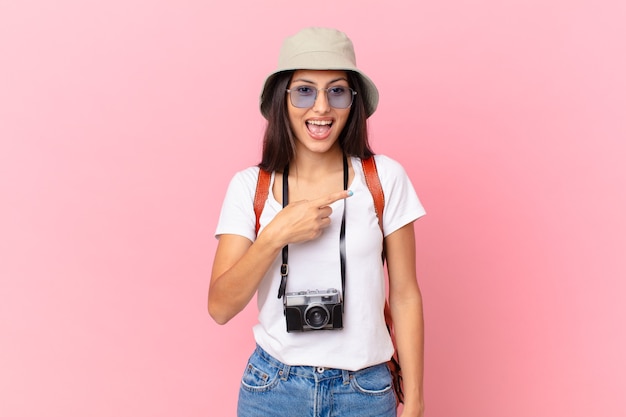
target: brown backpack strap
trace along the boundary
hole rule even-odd
[[[257,235],[260,228],[260,217],[269,193],[269,188],[272,174],[260,168],[259,172],[253,205],[256,219],[255,228],[255,235]]]
[[[376,166],[374,156],[361,161],[367,186],[373,198],[374,202],[375,211],[378,218],[378,222],[384,239],[383,216],[385,202],[383,189],[381,185]],[[393,378],[393,383],[396,396],[397,402],[404,403],[404,399],[402,375],[397,349],[390,308],[388,301],[386,301],[384,308],[385,321],[391,336],[392,341],[394,345],[394,353],[388,364],[390,370]],[[382,258],[384,263],[385,256],[383,251]]]
[[[383,189],[382,188],[378,174],[375,161],[374,156],[361,160],[366,183],[369,190],[373,198],[375,210],[377,216],[380,229],[384,237],[383,224],[383,214],[385,202]]]

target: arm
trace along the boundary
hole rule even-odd
[[[413,223],[409,223],[391,234],[385,238],[385,244],[390,286],[389,290],[390,308],[392,316],[399,358],[402,369],[405,399],[402,417],[422,417],[424,412],[423,382],[424,325],[421,293],[416,278],[415,240]]]
[[[254,295],[259,284],[273,261],[280,251],[281,246],[272,243],[272,239],[266,239],[267,234],[262,233],[254,243],[244,237],[237,235],[224,235],[220,236],[213,264],[211,280],[209,289],[208,306],[209,314],[219,324],[225,324],[245,307]]]
[[[285,245],[314,239],[320,236],[324,228],[329,227],[332,210],[329,205],[338,200],[349,196],[348,191],[342,191],[311,201],[301,201],[290,204],[278,213],[253,242],[242,236],[225,234],[220,237],[214,260],[208,298],[208,310],[212,318],[219,324],[225,324],[245,307],[256,292],[258,286],[276,257]]]

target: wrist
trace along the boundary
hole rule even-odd
[[[421,405],[417,406],[411,406],[403,405],[402,410],[401,416],[404,417],[423,417],[424,415],[424,407],[422,403]]]
[[[255,243],[257,243],[264,248],[269,251],[274,255],[279,253],[285,245],[281,242],[281,238],[269,227],[265,229],[257,236]]]

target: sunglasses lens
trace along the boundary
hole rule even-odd
[[[335,108],[344,109],[349,107],[352,103],[352,99],[353,95],[351,89],[346,87],[332,87],[327,90],[327,95],[330,106]]]
[[[303,108],[308,108],[314,105],[317,94],[317,90],[313,88],[306,86],[301,86],[290,90],[291,102],[294,107]]]

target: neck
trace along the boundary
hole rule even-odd
[[[300,176],[310,178],[323,175],[343,169],[343,150],[338,146],[337,146],[327,152],[322,153],[306,152],[297,153],[291,165],[291,172]]]

